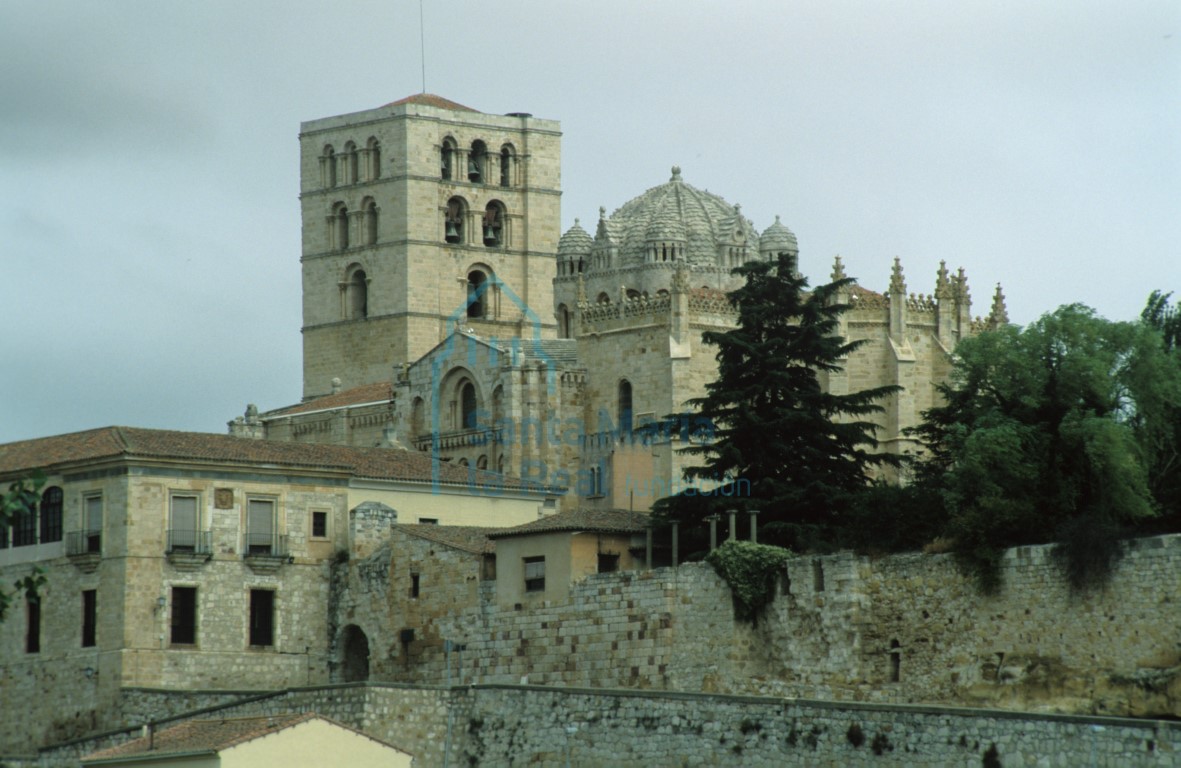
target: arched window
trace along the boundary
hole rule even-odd
[[[633,397],[632,386],[628,380],[624,379],[619,382],[618,389],[618,422],[620,435],[625,437],[630,436],[633,430]]]
[[[332,246],[338,250],[343,250],[349,248],[349,213],[347,208],[344,203],[339,202],[334,205],[332,215],[330,220],[332,231]]]
[[[367,178],[370,180],[375,180],[381,177],[381,154],[379,141],[374,137],[370,137],[367,142]]]
[[[512,186],[513,175],[515,160],[515,151],[511,144],[507,144],[502,147],[500,154],[500,186],[505,187]]]
[[[425,433],[425,403],[422,397],[416,397],[413,402],[411,412],[411,431],[414,436],[418,436]]]
[[[464,230],[467,207],[466,203],[461,197],[453,197],[448,201],[445,213],[445,241],[454,244],[460,244],[465,242]]]
[[[454,167],[457,154],[457,146],[455,142],[450,136],[444,139],[441,151],[441,178],[444,180],[454,180],[455,176],[455,171]]]
[[[505,471],[505,466],[506,464],[505,457],[502,453],[497,460],[497,473],[503,475]]]
[[[570,319],[571,321],[570,311],[564,303],[559,305],[557,313],[558,329],[560,338],[567,339],[571,338]]]
[[[488,459],[487,455],[482,455],[477,458],[476,468],[480,470],[487,470],[488,466]]]
[[[352,141],[348,141],[345,146],[343,152],[340,158],[343,164],[343,169],[341,182],[346,185],[355,184],[358,180],[358,156],[356,144]]]
[[[321,157],[321,166],[322,186],[327,187],[335,187],[337,182],[336,169],[336,161],[334,148],[330,145],[326,145],[323,150]]]
[[[48,488],[43,492],[40,503],[40,543],[62,541],[63,495],[62,488],[55,486]]]
[[[478,413],[476,391],[474,385],[471,381],[466,380],[461,384],[460,391],[461,428],[466,429],[474,429],[477,425]]]
[[[469,465],[468,459],[462,456],[457,462],[458,466],[464,467],[468,467]]]
[[[479,183],[484,182],[487,163],[487,151],[485,143],[481,140],[477,140],[472,143],[469,157],[467,173],[469,182]]]
[[[602,292],[598,294],[596,299],[596,303],[601,304],[610,304],[610,296],[606,292]]]
[[[366,198],[362,204],[364,228],[364,241],[366,245],[373,245],[377,243],[378,237],[378,209],[375,202],[372,198]]]
[[[503,387],[498,385],[494,390],[492,398],[493,410],[493,426],[502,425],[504,421],[504,392]]]
[[[483,222],[483,241],[486,247],[499,247],[505,244],[504,239],[505,210],[503,204],[498,201],[492,201],[486,206]]]
[[[356,266],[350,271],[346,286],[346,318],[351,320],[366,319],[368,312],[367,299],[368,279],[364,270]]]
[[[472,318],[482,318],[486,316],[487,301],[488,297],[486,284],[487,276],[483,271],[473,270],[468,275],[467,281],[468,295],[467,317]]]
[[[632,300],[642,298],[641,294],[638,290],[632,289],[627,289],[626,293],[627,299]]]

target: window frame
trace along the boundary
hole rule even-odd
[[[279,505],[277,497],[269,496],[251,496],[247,495],[245,509],[246,519],[244,529],[245,538],[243,551],[247,556],[254,555],[274,555],[279,549]],[[255,518],[251,513],[254,504],[270,504],[271,512],[269,516],[270,524],[270,529],[268,533],[254,531],[254,522]],[[252,542],[253,537],[267,535],[269,539],[267,544],[259,544]]]
[[[170,585],[169,647],[197,647],[199,628],[199,604],[200,596],[198,587],[194,585]],[[189,621],[181,621],[187,617]],[[181,595],[185,596],[182,600]]]
[[[250,588],[248,599],[247,636],[247,644],[252,648],[262,648],[273,649],[276,645],[277,626],[276,617],[276,590],[269,588]]]
[[[82,613],[81,636],[81,647],[97,647],[97,589],[82,590]]]
[[[39,541],[43,543],[60,542],[64,537],[64,493],[61,487],[56,485],[46,488],[42,495],[39,505]]]
[[[199,534],[202,530],[202,501],[200,492],[182,490],[169,490],[169,515],[167,537],[167,551],[194,552],[199,551]],[[187,532],[192,534],[190,544],[177,544],[174,532],[183,529],[176,523],[176,508],[175,503],[177,499],[193,499],[193,526]]]
[[[522,557],[525,594],[533,594],[544,593],[546,588],[545,567],[545,555]]]
[[[331,516],[329,511],[325,509],[313,509],[309,511],[309,538],[315,540],[326,540],[330,539],[330,524]],[[317,534],[317,517],[322,518],[322,531]]]

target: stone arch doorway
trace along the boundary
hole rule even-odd
[[[342,672],[343,682],[362,682],[368,680],[370,668],[370,653],[368,639],[364,631],[355,625],[347,625],[344,630],[342,637],[343,657]]]

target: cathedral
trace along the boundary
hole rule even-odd
[[[301,128],[303,401],[261,413],[253,406],[228,424],[233,435],[297,442],[399,447],[469,469],[473,484],[487,469],[520,483],[565,490],[561,507],[646,510],[659,498],[685,490],[679,432],[639,429],[679,411],[716,376],[715,352],[701,334],[734,328],[737,316],[725,296],[738,285],[730,270],[751,260],[799,259],[797,237],[778,218],[760,231],[734,203],[689,184],[675,165],[667,179],[584,228],[579,220],[560,233],[560,124],[524,113],[486,114],[434,95],[418,94],[375,109],[305,122]],[[931,294],[909,293],[897,258],[889,285],[883,294],[853,284],[839,299],[853,307],[842,316],[840,333],[863,344],[823,384],[832,392],[849,392],[889,384],[902,386],[877,417],[880,450],[902,454],[917,448],[906,432],[937,399],[935,384],[948,376],[952,350],[961,338],[1008,321],[999,284],[986,318],[973,317],[967,278],[940,265]],[[846,276],[837,256],[830,278]]]

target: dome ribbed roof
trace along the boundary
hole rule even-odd
[[[560,238],[558,248],[558,255],[586,255],[590,253],[593,245],[593,238],[580,226],[579,219],[575,219],[575,223]]]
[[[610,231],[618,236],[621,263],[642,263],[648,242],[677,240],[684,242],[687,262],[704,265],[716,265],[719,244],[733,242],[733,232],[727,231],[735,216],[734,207],[719,196],[696,188],[682,180],[679,167],[673,166],[671,180],[650,189],[625,204],[612,214]],[[749,244],[757,242],[758,237],[748,220],[738,217]]]
[[[760,251],[789,251],[798,253],[798,242],[794,233],[780,222],[780,218],[777,214],[774,223],[767,228],[760,237]]]

